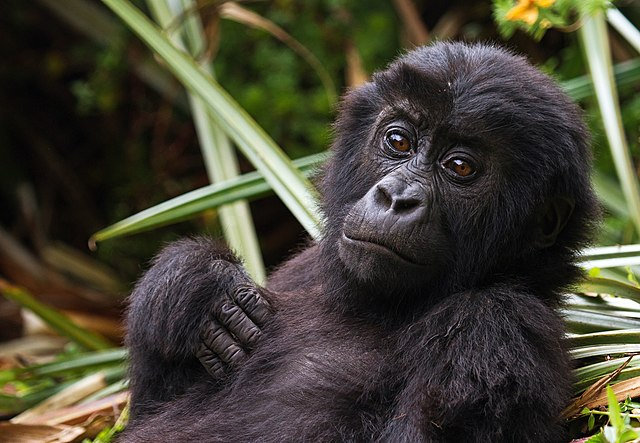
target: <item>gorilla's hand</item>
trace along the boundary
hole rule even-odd
[[[225,246],[208,238],[201,237],[177,241],[164,248],[155,258],[152,266],[138,282],[130,298],[127,339],[129,350],[129,370],[134,420],[157,411],[158,406],[181,395],[199,381],[214,377],[220,388],[224,385],[225,375],[242,361],[262,336],[261,328],[270,317],[272,296],[252,282],[239,261]]]
[[[221,378],[227,373],[229,369],[240,364],[246,357],[248,352],[255,347],[262,334],[262,328],[271,314],[271,308],[263,293],[266,290],[257,288],[234,263],[218,265],[226,269],[220,271],[230,277],[231,285],[226,287],[224,293],[218,293],[212,308],[209,313],[209,321],[204,323],[200,332],[200,342],[196,355],[199,360],[208,372],[215,378]]]
[[[262,334],[261,329],[270,316],[270,294],[258,287],[249,277],[238,259],[223,244],[202,237],[177,241],[164,248],[155,259],[153,265],[139,281],[131,296],[128,317],[127,345],[130,349],[131,373],[141,385],[139,391],[148,397],[149,385],[157,385],[161,379],[167,386],[167,397],[182,389],[179,385],[189,385],[202,374],[201,362],[212,376],[220,379],[227,370],[241,362],[256,344]]]

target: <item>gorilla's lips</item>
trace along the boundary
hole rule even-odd
[[[425,266],[422,264],[418,263],[412,259],[394,249],[394,248],[377,239],[366,238],[344,232],[343,231],[342,241],[357,247],[363,248],[374,254],[385,255],[392,255],[399,261],[412,266]]]

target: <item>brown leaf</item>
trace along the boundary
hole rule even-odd
[[[68,387],[15,417],[11,419],[11,423],[53,424],[41,418],[52,411],[55,412],[59,411],[63,408],[73,404],[102,389],[107,386],[103,372],[99,372],[90,375],[74,383]]]
[[[630,398],[640,397],[640,376],[625,380],[611,386],[618,401],[624,401],[628,395]],[[588,402],[585,406],[590,409],[593,409],[598,407],[607,405],[608,403],[606,392],[601,391],[599,395]]]
[[[89,425],[92,421],[100,417],[108,417],[110,423],[113,423],[128,401],[128,392],[121,392],[95,401],[45,412],[39,416],[32,419],[42,424],[53,425],[63,424],[70,425],[81,425],[85,427]]]
[[[17,424],[3,421],[0,425],[0,441],[7,443],[67,443],[80,441],[85,433],[85,428],[78,426],[72,426],[60,425],[56,426],[23,424]]]
[[[581,396],[575,399],[562,413],[562,417],[569,419],[578,416],[584,407],[585,407],[597,398],[604,396],[605,400],[604,404],[607,404],[606,397],[606,392],[603,392],[603,388],[619,375],[619,374],[629,363],[634,356],[629,356],[629,358],[614,371],[602,377],[584,391]],[[614,384],[613,388],[615,393],[615,385]]]

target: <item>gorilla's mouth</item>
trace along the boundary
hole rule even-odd
[[[405,255],[386,245],[376,240],[360,238],[354,237],[343,232],[342,237],[343,241],[359,246],[370,251],[375,254],[376,253],[384,255],[391,255],[400,261],[412,266],[425,266],[424,264],[418,263]]]

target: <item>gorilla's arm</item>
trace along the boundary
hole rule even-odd
[[[450,296],[422,321],[424,328],[435,333],[420,338],[412,337],[406,341],[418,346],[405,360],[412,359],[415,373],[399,398],[401,403],[394,415],[400,419],[390,421],[384,435],[392,439],[394,435],[403,435],[407,440],[450,441],[488,442],[494,441],[545,442],[565,441],[560,416],[570,397],[570,369],[565,358],[562,322],[551,309],[534,296],[515,286],[505,285]]]
[[[206,238],[179,240],[164,249],[155,259],[153,265],[138,282],[131,296],[128,318],[127,344],[130,350],[130,372],[132,415],[135,418],[155,409],[159,404],[181,394],[198,380],[212,379],[222,383],[232,368],[240,364],[262,335],[262,328],[271,314],[273,295],[252,282],[235,256],[226,248]]]

